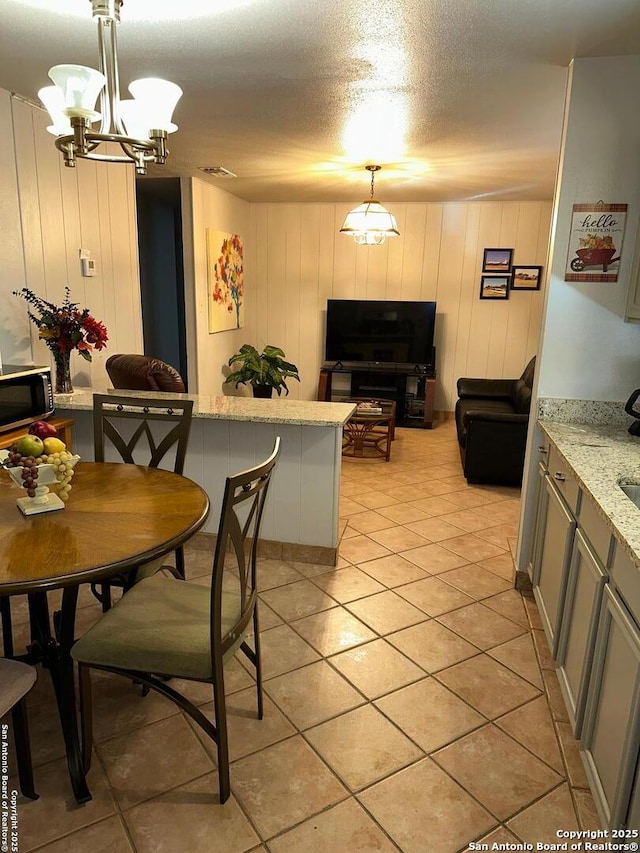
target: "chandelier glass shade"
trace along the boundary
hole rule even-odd
[[[110,162],[134,163],[137,174],[145,174],[148,162],[163,164],[167,158],[166,138],[178,128],[172,121],[173,111],[183,91],[176,84],[157,78],[146,78],[133,81],[128,87],[133,99],[120,100],[117,48],[117,27],[119,23],[122,0],[89,0],[98,25],[99,70],[79,65],[57,65],[50,69],[49,76],[55,85],[41,89],[38,94],[53,122],[46,130],[56,136],[56,146],[63,154],[65,166],[74,167],[77,157]],[[105,153],[96,150],[103,143],[118,143],[123,154]],[[100,120],[99,131],[91,126]],[[94,108],[99,97],[99,112]]]
[[[387,237],[399,236],[396,219],[391,213],[374,198],[374,173],[380,170],[380,166],[366,165],[366,169],[371,172],[371,196],[369,200],[362,203],[347,214],[340,232],[351,235],[356,243],[362,245],[382,245]]]

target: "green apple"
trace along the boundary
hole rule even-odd
[[[44,445],[43,440],[34,435],[28,434],[19,439],[16,446],[16,451],[23,456],[36,458],[42,455],[44,450]]]

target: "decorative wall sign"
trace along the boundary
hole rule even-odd
[[[238,235],[207,229],[207,257],[208,275],[207,279],[208,295],[208,321],[210,334],[243,327],[244,322],[244,312],[243,308],[244,298],[243,249],[242,240]]]
[[[564,281],[574,281],[617,282],[622,247],[627,208],[627,204],[607,204],[600,202],[594,204],[573,204],[571,232]]]
[[[513,269],[511,285],[511,290],[523,290],[527,291],[534,290],[539,290],[541,286],[542,272],[542,266],[518,265],[514,265]]]
[[[511,279],[511,274],[507,275],[481,275],[480,299],[509,299],[509,286]]]
[[[482,273],[491,273],[510,272],[511,268],[513,249],[507,248],[484,248]]]

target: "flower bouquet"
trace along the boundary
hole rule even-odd
[[[91,353],[93,349],[98,351],[105,348],[108,337],[105,325],[92,317],[88,308],[80,309],[77,303],[70,302],[70,288],[66,286],[63,304],[58,306],[40,297],[27,288],[12,292],[26,301],[30,307],[28,314],[30,320],[38,327],[39,338],[45,342],[53,354],[56,369],[55,376],[55,393],[71,393],[73,390],[70,373],[70,352],[75,349],[87,362],[92,360]]]

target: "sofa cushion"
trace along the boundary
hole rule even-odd
[[[458,437],[460,443],[463,447],[466,442],[466,436],[467,430],[465,420],[465,415],[469,412],[476,411],[500,413],[514,413],[514,408],[511,402],[499,399],[468,399],[462,398],[457,401],[455,411],[456,425]]]

